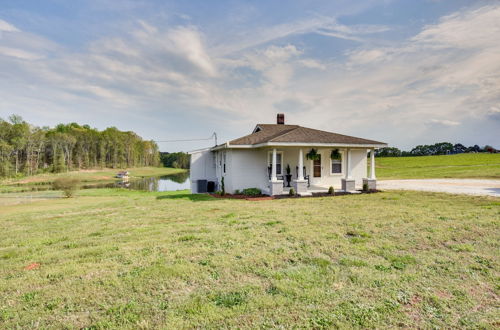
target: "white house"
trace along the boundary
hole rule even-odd
[[[285,125],[283,113],[277,115],[277,124],[258,124],[251,134],[210,148],[190,152],[191,156],[191,170],[190,174],[193,193],[206,192],[208,183],[208,190],[220,189],[222,178],[224,178],[225,192],[230,193],[247,188],[260,188],[264,194],[275,195],[286,193],[292,186],[298,194],[306,195],[316,191],[325,191],[331,186],[338,190],[352,191],[366,183],[372,190],[376,187],[374,150],[388,145],[386,143],[328,132],[294,125]],[[367,158],[369,150],[371,155],[370,175],[368,176]]]

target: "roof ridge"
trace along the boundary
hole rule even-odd
[[[339,133],[326,131],[312,128],[302,127],[306,129],[307,129],[321,132],[331,134],[333,134],[346,137],[359,139],[368,140],[368,139],[357,137],[349,135],[341,134]]]
[[[255,131],[255,130],[251,133],[239,138],[229,141],[230,145],[233,141],[233,143],[238,140],[241,140],[245,138],[257,135],[258,136],[264,134],[270,135],[266,139],[271,140],[275,138],[280,136],[282,132],[288,132],[298,128],[298,125],[292,125],[270,124],[258,124],[257,123],[256,128],[260,125],[266,125],[274,127],[278,127],[283,130],[276,132],[272,133],[272,130],[265,130],[263,129],[256,132]]]
[[[322,130],[311,128],[306,128],[312,130],[313,130],[330,134],[336,134],[336,135],[345,137],[349,138],[353,138],[366,141],[374,142],[378,143],[382,143],[384,142],[375,141],[375,140],[358,137],[350,135],[342,134],[334,132],[330,132]]]
[[[281,137],[285,136],[290,133],[291,133],[296,130],[302,127],[299,125],[294,125],[292,126],[296,126],[296,127],[283,133],[283,134],[276,136],[269,140],[271,142],[275,139],[279,137]]]

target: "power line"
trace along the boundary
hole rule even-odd
[[[188,139],[167,140],[156,140],[153,142],[160,143],[181,142],[188,142],[201,141],[205,141],[214,139],[215,141],[215,145],[217,145],[217,135],[215,131],[209,138]]]

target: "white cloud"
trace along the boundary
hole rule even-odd
[[[309,58],[308,59],[304,59],[297,62],[301,64],[301,65],[307,68],[323,70],[325,70],[327,66],[321,62],[320,61]]]
[[[313,17],[311,18],[303,19],[288,23],[284,23],[271,26],[268,26],[250,31],[245,31],[239,34],[234,35],[228,40],[224,40],[224,42],[214,47],[214,53],[220,56],[225,56],[265,44],[280,39],[290,36],[314,32],[321,27],[329,24],[335,20],[330,17]]]
[[[349,55],[349,59],[351,64],[366,64],[375,62],[389,58],[388,57],[388,55],[384,50],[380,49],[371,49],[367,50],[361,50],[353,51],[348,54]]]
[[[209,76],[216,76],[216,68],[209,55],[208,55],[200,34],[197,30],[191,27],[180,27],[168,32],[169,37],[173,43],[173,51],[178,52],[180,56],[185,56],[191,63],[199,68]]]
[[[21,49],[17,49],[8,47],[4,47],[0,46],[0,56],[6,56],[27,60],[34,60],[42,58],[40,55],[25,51]]]
[[[427,122],[434,125],[445,126],[456,126],[460,125],[460,122],[450,120],[442,119],[432,119]]]
[[[473,48],[491,47],[492,43],[498,43],[500,32],[500,10],[498,5],[482,7],[471,11],[460,11],[444,17],[436,24],[426,26],[423,31],[414,37],[411,41],[427,44],[433,47]]]
[[[9,23],[5,21],[0,19],[0,32],[19,32],[19,31],[16,27]]]

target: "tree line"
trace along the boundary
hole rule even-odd
[[[415,147],[409,151],[403,151],[397,148],[393,147],[388,147],[379,149],[375,151],[375,156],[380,157],[394,157],[417,156],[442,155],[452,154],[469,153],[476,153],[485,152],[494,153],[499,151],[491,146],[487,146],[481,147],[477,145],[467,147],[460,143],[454,144],[447,142],[442,142],[431,145],[419,145]]]
[[[174,168],[189,169],[190,167],[190,155],[186,153],[182,152],[176,152],[172,153],[164,152],[160,152],[160,160],[163,165],[163,166],[168,167]]]
[[[154,141],[146,141],[132,131],[125,132],[113,127],[100,131],[87,125],[80,125],[76,123],[60,124],[53,128],[34,126],[23,120],[20,116],[13,115],[7,120],[0,119],[0,177],[11,177],[19,175],[32,175],[45,172],[63,172],[73,170],[96,168],[117,168],[159,165],[159,154],[158,147]]]

